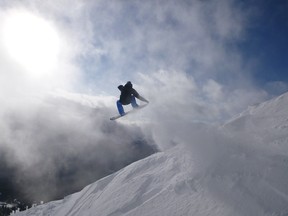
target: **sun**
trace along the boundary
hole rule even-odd
[[[4,45],[10,57],[16,62],[24,68],[27,73],[31,76],[36,77],[40,77],[48,74],[52,72],[56,65],[59,53],[60,40],[58,34],[53,25],[44,19],[26,11],[12,11],[8,13],[4,21],[3,34]]]

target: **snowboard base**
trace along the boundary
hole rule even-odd
[[[118,115],[110,118],[110,120],[114,120],[118,119],[122,117],[124,117],[130,114],[138,111],[148,105],[149,104],[145,104],[143,105],[139,105],[138,107],[126,112],[125,115],[121,116],[123,115]]]

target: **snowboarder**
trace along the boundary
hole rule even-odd
[[[117,102],[117,106],[119,114],[122,116],[126,115],[125,114],[124,110],[123,105],[127,105],[131,103],[131,104],[134,110],[136,108],[140,105],[137,104],[135,97],[136,98],[147,103],[149,103],[149,101],[144,98],[145,97],[140,96],[138,92],[134,89],[132,84],[129,80],[123,87],[123,85],[119,85],[118,88],[121,92],[120,98]]]

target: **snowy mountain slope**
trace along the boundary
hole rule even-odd
[[[86,187],[80,192],[67,197],[63,200],[50,203],[27,211],[27,212],[18,215],[114,215],[191,215],[198,212],[198,215],[205,215],[213,209],[221,213],[223,207],[209,197],[205,197],[206,192],[199,184],[199,180],[190,173],[189,169],[191,161],[180,149],[174,148],[165,153],[159,153],[135,163],[127,167],[122,170]],[[204,198],[206,203],[202,203]]]
[[[287,149],[288,138],[287,134],[288,130],[288,114],[287,110],[288,104],[288,92],[278,97],[265,102],[258,105],[249,107],[247,110],[224,125],[225,130],[231,132],[235,132],[243,138],[243,134],[253,139],[253,145],[257,145],[259,147],[266,148],[270,151],[281,154],[288,154],[288,147]]]
[[[288,215],[288,131],[287,123],[288,115],[286,111],[288,101],[288,93],[282,96],[250,108],[220,128],[212,128],[204,125],[200,127],[191,123],[191,127],[187,128],[180,133],[184,136],[190,132],[193,136],[188,139],[179,139],[177,145],[164,152],[157,153],[130,165],[121,170],[86,187],[81,191],[58,201],[48,203],[15,215],[51,215],[55,216],[72,215],[130,216],[135,215],[140,216],[185,215],[202,216],[207,215],[220,216],[251,216],[283,216]]]

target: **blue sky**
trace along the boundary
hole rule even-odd
[[[51,74],[38,76],[36,81],[32,78],[27,83],[27,77],[23,75],[23,69],[8,58],[5,49],[1,47],[2,65],[13,75],[2,74],[2,84],[11,82],[11,86],[20,85],[23,93],[23,89],[28,89],[26,94],[47,90],[60,89],[97,95],[101,94],[118,97],[118,91],[117,86],[131,80],[140,91],[154,103],[165,95],[174,95],[161,103],[183,103],[177,99],[186,95],[185,101],[188,110],[199,110],[194,115],[211,115],[211,119],[223,118],[226,114],[230,116],[243,110],[248,106],[263,101],[280,94],[288,90],[286,37],[287,33],[287,1],[281,0],[274,1],[246,0],[242,1],[224,0],[183,0],[179,1],[171,0],[143,1],[137,0],[129,1],[113,0],[108,2],[103,0],[94,1],[90,0],[71,2],[67,0],[61,0],[45,2],[30,0],[20,1],[1,1],[1,17],[7,18],[11,9],[24,10],[52,24],[60,39],[60,52],[57,56],[58,62]],[[34,54],[35,58],[45,54],[45,49]],[[48,38],[43,40],[42,45],[52,40]]]
[[[247,34],[247,38],[244,42],[239,44],[246,61],[257,59],[257,62],[253,77],[256,83],[260,85],[264,85],[268,82],[279,81],[288,82],[288,77],[287,73],[288,65],[288,49],[287,51],[288,44],[287,40],[288,30],[288,17],[287,12],[288,6],[288,2],[284,0],[270,1],[272,0],[264,1],[258,1],[244,1],[249,7],[253,7],[255,11],[255,15],[252,19],[252,23],[250,28],[248,28]]]

